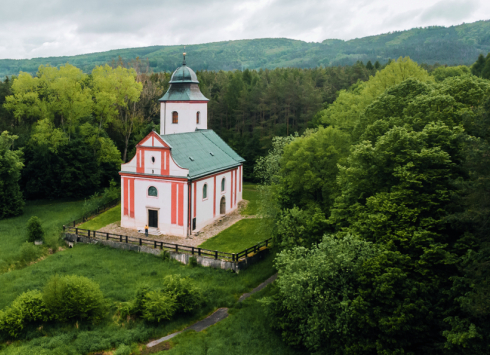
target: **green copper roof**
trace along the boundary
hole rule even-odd
[[[198,84],[199,82],[196,73],[184,63],[181,67],[177,68],[172,75],[171,79],[169,83],[171,84],[176,83],[194,83]]]
[[[161,135],[162,139],[172,147],[171,154],[178,165],[189,170],[189,178],[195,178],[240,165],[245,160],[236,153],[212,130],[197,130],[199,131],[185,133]]]
[[[209,101],[201,92],[197,84],[171,84],[168,90],[165,94],[159,101]]]

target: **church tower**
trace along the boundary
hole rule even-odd
[[[207,129],[207,104],[209,100],[202,94],[198,86],[199,82],[196,73],[186,65],[185,56],[185,52],[182,66],[176,69],[172,75],[169,89],[160,100],[161,107],[160,134],[165,135],[179,133],[193,132],[197,129]]]

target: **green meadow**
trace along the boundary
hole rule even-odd
[[[113,223],[121,221],[121,206],[120,204],[116,206],[95,217],[84,223],[79,226],[79,228],[93,230],[97,230],[106,226]]]

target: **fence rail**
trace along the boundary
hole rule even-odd
[[[85,216],[83,216],[80,218],[76,219],[69,223],[69,225],[74,227],[79,224],[83,223],[92,217],[96,216],[106,211],[111,208],[115,207],[116,206],[120,203],[120,199],[118,198],[117,198],[98,207],[94,210],[90,212]]]
[[[85,229],[77,228],[74,220],[73,226],[62,226],[65,233],[73,233],[80,236],[97,239],[102,239],[143,246],[147,246],[163,250],[190,254],[194,255],[235,262],[245,259],[252,256],[260,251],[268,248],[272,246],[272,237],[238,253],[230,253],[183,245],[165,242],[163,241],[132,237],[126,235],[116,234]]]

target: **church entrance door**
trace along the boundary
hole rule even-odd
[[[156,210],[148,210],[148,225],[149,227],[158,228],[158,211]]]
[[[226,212],[226,200],[224,195],[221,199],[220,204],[220,214],[225,214]]]

